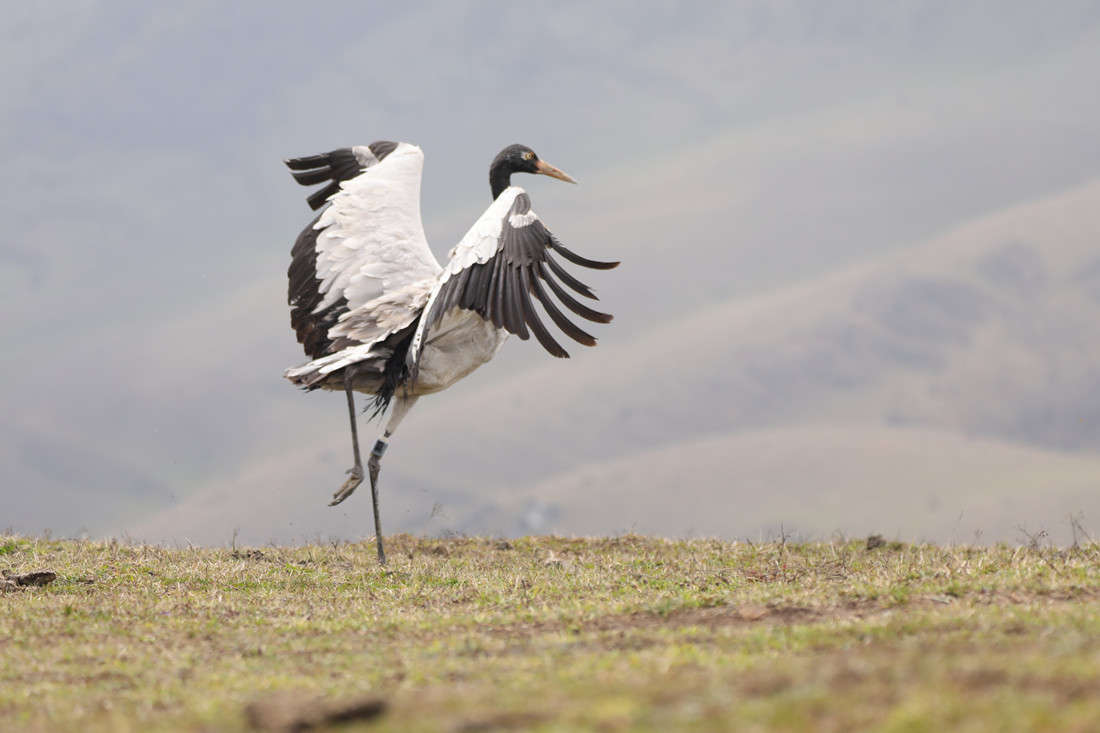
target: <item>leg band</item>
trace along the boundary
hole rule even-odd
[[[388,443],[385,438],[379,438],[372,449],[371,454],[380,460],[388,446]]]

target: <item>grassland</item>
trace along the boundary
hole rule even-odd
[[[0,535],[0,571],[52,570],[58,578],[47,586],[0,592],[0,731],[242,731],[250,728],[246,707],[280,701],[290,711],[284,729],[301,729],[320,706],[374,695],[386,705],[379,717],[338,725],[344,731],[638,730],[643,731],[1087,731],[1100,719],[1100,548],[1091,542],[1064,549],[1031,544],[988,548],[851,542],[745,544],[705,540],[670,541],[632,536],[604,539],[526,538],[520,540],[389,538],[390,568],[377,567],[370,543],[293,547],[177,549],[112,542],[60,541]]]

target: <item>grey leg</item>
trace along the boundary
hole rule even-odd
[[[354,401],[354,394],[352,388],[353,372],[349,367],[345,372],[345,389],[347,398],[351,430],[354,459],[354,466],[347,471],[349,477],[335,495],[329,506],[334,506],[342,502],[353,493],[363,480],[364,475],[361,461],[357,427],[357,418]]]
[[[378,477],[380,470],[380,461],[388,445],[388,441],[418,398],[416,395],[409,397],[396,397],[392,410],[383,435],[376,442],[370,454],[368,461],[368,468],[371,486],[379,564],[386,565],[386,560],[383,545],[378,496]]]

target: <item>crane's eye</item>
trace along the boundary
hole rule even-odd
[[[534,159],[535,155],[533,151],[525,151],[522,156],[524,160],[529,161]]]

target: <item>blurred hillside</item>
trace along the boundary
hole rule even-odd
[[[0,389],[0,525],[25,533],[138,534],[157,540],[225,542],[236,528],[255,541],[369,533],[366,505],[324,506],[351,459],[341,396],[297,394],[281,374],[303,358],[289,328],[284,286],[290,246],[311,215],[281,159],[384,138],[414,141],[425,150],[423,209],[428,239],[442,256],[488,204],[487,164],[506,143],[525,142],[582,184],[524,180],[539,215],[566,245],[587,256],[625,262],[591,281],[616,321],[597,331],[601,346],[561,363],[520,342],[453,390],[417,405],[387,457],[384,492],[388,531],[510,531],[531,527],[574,531],[557,488],[558,514],[542,505],[537,486],[612,464],[761,430],[862,425],[943,430],[1041,450],[1089,452],[1097,426],[1092,370],[1094,182],[1100,172],[1100,17],[1096,0],[975,2],[759,0],[733,4],[562,2],[539,8],[499,0],[370,7],[351,0],[288,8],[250,0],[228,7],[206,0],[164,7],[126,0],[103,5],[63,0],[10,7],[0,28],[0,218],[0,314],[9,372]],[[707,516],[736,511],[736,490],[728,501],[698,499]],[[796,511],[778,491],[765,526]],[[1024,225],[1062,206],[1065,222]],[[639,485],[639,513],[662,489]],[[608,532],[645,520],[624,511]],[[757,525],[729,525],[730,535],[757,533]]]
[[[958,539],[960,514],[972,531],[1005,540],[1021,527],[1066,531],[1070,514],[1100,517],[1100,390],[1100,183],[1089,186],[984,218],[919,247],[781,293],[711,309],[569,364],[552,364],[464,395],[403,426],[386,458],[387,504],[426,519],[424,527],[482,533],[556,530],[605,534],[628,530],[750,536],[785,525],[806,533],[891,531],[936,540]],[[300,528],[319,518],[299,501],[264,499],[274,487],[336,485],[346,440],[320,453],[314,444],[228,486],[219,487],[146,526],[154,536],[175,530],[213,539],[240,525],[244,501],[253,505],[249,526]],[[367,517],[342,506],[329,525],[350,532]],[[336,399],[330,399],[333,421],[340,417]]]

